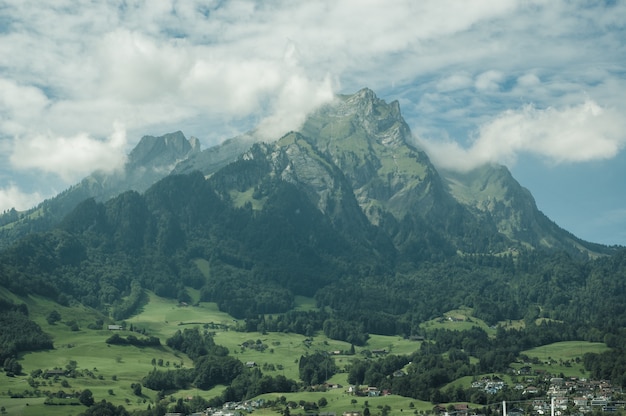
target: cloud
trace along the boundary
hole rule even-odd
[[[461,4],[455,0],[397,0],[393,5],[375,0],[315,1],[300,0],[213,2],[195,0],[129,1],[118,4],[85,0],[47,2],[7,1],[0,31],[0,55],[7,57],[0,70],[0,141],[11,141],[9,162],[16,168],[58,173],[65,186],[96,168],[114,167],[113,158],[123,155],[142,135],[181,130],[211,145],[258,125],[267,140],[297,127],[306,113],[329,98],[333,92],[349,93],[368,86],[384,99],[400,99],[404,113],[433,151],[446,148],[448,160],[455,154],[469,165],[481,160],[513,161],[520,152],[532,152],[559,163],[607,156],[623,145],[614,129],[616,112],[625,112],[623,71],[625,6],[596,4],[580,7],[565,1],[479,0]],[[107,137],[116,121],[125,126],[129,139],[119,143]],[[577,123],[568,117],[594,113],[584,108],[586,99],[602,111]],[[572,129],[567,139],[548,125],[551,121]],[[463,143],[470,130],[477,130],[473,143]],[[581,137],[583,132],[597,146],[591,146]],[[579,153],[569,148],[575,143]]]
[[[39,192],[29,193],[23,193],[17,185],[13,184],[9,184],[8,186],[0,189],[0,213],[1,213],[14,208],[19,211],[25,210],[31,208],[41,201],[43,197]]]
[[[614,109],[601,107],[594,100],[588,100],[578,105],[557,109],[552,107],[539,109],[532,105],[527,105],[520,109],[505,111],[479,128],[474,141],[466,149],[457,142],[449,141],[440,142],[426,139],[420,140],[437,165],[449,169],[467,171],[482,164],[494,162],[506,164],[514,164],[518,156],[523,153],[535,155],[555,164],[581,162],[612,158],[626,145],[625,127],[626,123],[620,113]]]
[[[494,70],[490,70],[480,74],[476,79],[475,84],[475,88],[479,91],[496,91],[500,89],[500,84],[504,79],[504,75],[502,72]]]
[[[17,139],[14,143],[14,147],[10,160],[14,167],[21,170],[28,170],[32,169],[57,175],[67,182],[79,180],[87,172],[92,172],[98,170],[109,173],[122,168],[125,160],[126,135],[122,125],[115,125],[115,131],[105,140],[98,140],[85,133],[80,133],[74,136],[68,137],[51,136],[50,134],[40,134],[30,137]]]

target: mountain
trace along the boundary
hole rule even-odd
[[[47,231],[55,226],[82,201],[88,198],[94,198],[99,201],[105,201],[125,191],[132,190],[142,192],[159,180],[171,173],[177,163],[200,152],[200,144],[197,138],[186,139],[182,132],[178,131],[157,137],[144,135],[129,155],[122,172],[107,173],[95,172],[73,186],[54,197],[44,201],[32,209],[19,213],[13,211],[0,217],[0,248],[5,247],[31,232]]]
[[[44,233],[31,233],[0,253],[0,285],[20,295],[37,293],[64,303],[79,302],[121,320],[133,314],[144,300],[144,290],[189,302],[188,288],[196,288],[200,300],[216,302],[220,309],[238,318],[258,319],[259,314],[285,313],[293,307],[295,296],[313,296],[323,312],[293,318],[293,327],[304,334],[321,329],[340,339],[365,340],[364,333],[405,334],[420,332],[419,323],[464,305],[489,324],[541,314],[552,319],[607,327],[606,314],[613,314],[610,326],[626,320],[626,314],[613,308],[623,294],[624,255],[606,256],[610,248],[581,241],[546,218],[537,208],[532,196],[502,166],[485,166],[465,174],[437,170],[424,151],[414,144],[397,102],[386,103],[368,89],[339,97],[310,114],[301,128],[271,142],[256,142],[252,132],[201,152],[180,133],[157,138],[145,137],[129,157],[125,178],[140,190],[128,190],[112,198],[91,197],[81,202],[53,228]],[[75,188],[113,189],[123,183],[121,179],[93,175]],[[161,175],[166,175],[142,192],[141,188]],[[610,301],[605,288],[613,287]]]
[[[59,347],[46,332],[60,317],[56,304],[65,306],[63,314],[90,312],[98,320],[81,329],[75,320],[67,320],[56,331],[81,331],[92,343],[104,338],[103,323],[130,319],[158,296],[178,300],[177,324],[181,329],[161,347],[159,338],[113,335],[105,342],[113,348],[132,349],[148,358],[175,349],[176,358],[192,358],[193,368],[149,368],[150,374],[130,386],[171,393],[212,387],[206,376],[228,357],[206,358],[199,351],[215,346],[210,332],[233,329],[254,333],[237,339],[265,337],[268,332],[303,334],[302,348],[310,349],[313,336],[321,350],[295,359],[304,382],[312,383],[311,372],[334,344],[319,340],[318,335],[345,342],[346,350],[359,346],[364,357],[352,356],[348,382],[373,385],[433,403],[488,400],[447,387],[456,379],[504,373],[528,360],[521,352],[559,341],[590,341],[616,349],[602,359],[603,375],[624,384],[622,362],[626,323],[626,251],[584,242],[557,226],[538,210],[533,198],[503,166],[487,165],[466,173],[439,170],[412,139],[397,102],[386,103],[368,89],[339,97],[309,115],[302,127],[270,142],[258,142],[254,131],[203,151],[179,132],[160,137],[145,136],[129,156],[124,175],[92,175],[12,226],[24,233],[34,223],[44,230],[27,234],[0,251],[0,318],[3,330],[0,353],[7,376],[27,378],[17,360],[24,352]],[[383,341],[367,342],[372,333],[416,340],[412,355],[372,349]],[[255,396],[263,391],[244,387],[245,380],[238,376],[219,399],[232,401],[235,394]],[[243,374],[268,385],[267,390],[292,391],[295,385],[277,389],[264,365]],[[212,302],[235,319],[211,322],[200,302]],[[47,326],[41,327],[28,317],[27,300],[32,306],[45,303]],[[298,295],[314,299],[316,307],[296,308]],[[600,365],[594,354],[584,354],[585,371]],[[140,323],[164,319],[147,311]],[[513,389],[497,399],[520,399]],[[141,329],[131,324],[130,332],[153,331],[150,325]],[[237,340],[235,349],[244,355],[244,346]],[[408,365],[403,377],[391,376]],[[40,212],[47,222],[34,222]]]
[[[531,193],[517,182],[505,166],[491,164],[487,164],[468,172],[440,171],[450,193],[457,201],[465,206],[476,216],[486,218],[494,224],[499,233],[503,235],[512,243],[527,248],[540,248],[566,251],[574,255],[580,253],[592,256],[614,252],[606,246],[585,241],[562,229],[539,210]]]
[[[298,133],[302,138],[286,146],[292,154],[283,156],[291,161],[290,169],[299,173],[288,180],[305,187],[322,213],[330,210],[328,204],[334,204],[332,216],[341,216],[339,208],[343,202],[333,199],[334,176],[341,175],[369,223],[384,230],[402,252],[414,251],[417,245],[429,247],[437,245],[439,253],[506,251],[516,247],[564,250],[574,255],[594,255],[611,253],[609,247],[582,241],[559,227],[538,210],[532,195],[517,182],[504,166],[486,165],[466,173],[438,170],[430,161],[426,153],[415,144],[408,126],[402,117],[398,102],[386,103],[367,88],[354,94],[341,96],[310,114]],[[111,174],[94,173],[66,191],[24,213],[11,212],[0,218],[0,248],[29,232],[47,230],[56,224],[82,200],[91,197],[103,202],[127,190],[142,192],[160,179],[170,174],[183,174],[199,171],[208,177],[238,159],[255,143],[260,141],[254,131],[225,141],[219,145],[200,151],[199,141],[193,137],[188,141],[181,131],[158,137],[144,136],[130,154],[123,172]],[[323,182],[317,175],[322,168],[311,163],[323,159],[332,167]],[[317,154],[311,159],[302,156],[298,143],[305,143],[310,147],[309,154]],[[269,145],[279,147],[290,140],[279,140]],[[353,219],[361,217],[347,212],[346,217]]]
[[[574,255],[594,255],[611,252],[605,246],[582,241],[556,225],[538,210],[532,195],[517,182],[504,166],[486,165],[469,173],[439,172],[422,149],[413,144],[410,129],[402,118],[398,102],[387,103],[377,98],[371,90],[365,89],[352,95],[338,96],[335,101],[322,107],[308,116],[300,131],[291,133],[253,154],[245,154],[246,158],[259,157],[260,151],[269,162],[274,161],[273,172],[284,179],[303,188],[320,211],[331,216],[335,221],[361,218],[363,213],[370,224],[384,230],[402,252],[429,251],[428,256],[459,251],[470,253],[502,252],[515,248],[540,248],[566,251]],[[360,213],[338,209],[355,204],[346,202],[353,195]],[[201,169],[205,175],[214,173],[213,162]],[[221,153],[234,148],[234,143],[227,143]],[[341,193],[337,189],[337,183],[344,184]],[[247,143],[240,138],[236,143]],[[237,191],[243,195],[249,190]]]

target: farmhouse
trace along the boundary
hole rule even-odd
[[[64,376],[65,376],[66,372],[65,370],[59,369],[54,369],[52,370],[47,370],[45,373],[45,377]]]

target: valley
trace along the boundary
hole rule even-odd
[[[87,328],[103,316],[88,309],[77,307],[64,307],[39,296],[16,298],[3,290],[1,295],[26,304],[33,312],[30,317],[54,338],[54,350],[21,354],[22,374],[12,377],[0,376],[0,402],[8,414],[38,415],[43,413],[51,415],[78,415],[86,409],[74,398],[75,405],[46,405],[47,396],[63,391],[69,395],[89,389],[96,401],[105,400],[130,411],[145,410],[148,404],[155,405],[159,393],[143,387],[140,395],[135,394],[131,385],[138,383],[154,368],[165,369],[193,367],[193,361],[185,354],[165,346],[165,340],[184,328],[200,327],[214,333],[215,343],[227,347],[231,356],[269,375],[281,374],[290,379],[299,379],[298,364],[300,357],[321,351],[332,357],[340,372],[328,379],[327,386],[319,391],[304,390],[290,393],[268,393],[250,399],[273,401],[317,403],[323,397],[329,403],[320,411],[340,413],[358,410],[362,412],[367,404],[375,414],[388,405],[394,415],[401,409],[405,411],[431,412],[433,407],[432,402],[394,395],[360,397],[349,393],[349,369],[354,360],[379,360],[388,355],[409,355],[418,350],[424,341],[395,336],[372,335],[365,346],[357,347],[352,356],[350,343],[330,339],[320,332],[311,337],[292,333],[256,332],[242,332],[243,322],[219,311],[215,303],[198,302],[196,297],[190,305],[149,294],[149,301],[140,313],[120,323],[125,329],[108,330],[106,322],[99,330]],[[578,342],[555,343],[521,353],[539,361],[531,366],[534,370],[570,377],[583,377],[586,373],[581,363],[584,353],[600,353],[608,349],[603,343]],[[463,321],[471,316],[471,310],[464,309],[450,312],[431,322],[424,323],[424,327],[461,331],[467,329]],[[126,337],[134,334],[139,337],[143,334],[158,337],[163,345],[159,347],[138,347],[130,345],[110,345],[105,342],[114,333]],[[174,401],[196,396],[209,400],[220,395],[226,386],[219,385],[209,390],[185,389],[168,392],[168,400]],[[470,388],[473,380],[480,379],[479,375],[472,377],[463,377],[441,389]],[[497,374],[510,385],[515,385],[519,377],[508,371]],[[314,309],[310,298],[299,298],[295,309]],[[64,375],[31,377],[38,369],[44,373],[62,368]],[[53,309],[59,312],[61,320],[53,325],[48,324],[46,317]],[[253,410],[258,415],[276,415],[276,406]],[[74,319],[80,329],[75,332],[64,323]],[[524,364],[512,364],[511,370],[519,370]],[[473,319],[473,324],[486,327],[479,319]],[[495,329],[489,329],[490,336],[495,337]],[[298,413],[297,406],[291,413]],[[564,367],[564,361],[572,364]],[[10,395],[25,396],[15,398]]]
[[[626,387],[626,249],[583,241],[548,219],[505,166],[487,164],[468,173],[439,170],[415,142],[396,102],[386,103],[368,89],[340,96],[309,114],[300,129],[265,142],[252,131],[205,150],[180,132],[143,137],[129,156],[124,171],[109,175],[97,172],[26,213],[8,212],[0,218],[0,353],[5,374],[0,376],[0,403],[8,414],[105,414],[161,416],[168,411],[186,414],[231,403],[264,399],[258,414],[288,414],[361,412],[359,416],[463,411],[465,404],[478,414],[492,415],[503,401],[526,403],[532,399],[545,401],[549,390],[563,392],[551,379],[574,383],[590,401],[602,395],[583,380],[603,381],[610,403],[622,403],[620,388]],[[567,413],[575,413],[585,405],[568,401]],[[537,416],[546,409],[529,406],[523,412]],[[370,389],[349,391],[351,385]]]

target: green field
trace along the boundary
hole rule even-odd
[[[73,360],[83,375],[76,378],[50,378],[36,388],[42,392],[70,392],[91,389],[97,402],[104,399],[128,409],[144,409],[156,399],[156,392],[143,388],[141,397],[135,396],[130,386],[141,381],[153,368],[152,360],[163,360],[163,368],[178,366],[191,366],[192,362],[189,358],[166,347],[165,340],[179,330],[196,326],[215,332],[215,342],[228,348],[231,354],[243,362],[254,362],[265,373],[274,376],[280,374],[298,380],[298,361],[301,356],[318,351],[326,351],[332,353],[340,371],[329,380],[343,387],[322,392],[303,392],[283,394],[267,394],[262,397],[273,399],[284,395],[288,401],[317,401],[324,396],[329,404],[322,410],[340,413],[349,410],[363,410],[366,399],[373,414],[379,411],[379,406],[389,405],[392,409],[391,414],[432,410],[432,404],[398,396],[356,398],[358,403],[351,403],[355,397],[346,394],[347,376],[345,369],[354,358],[362,358],[364,350],[383,349],[392,354],[409,354],[420,348],[420,342],[412,341],[396,336],[371,335],[367,345],[356,348],[354,356],[343,354],[351,349],[349,343],[329,339],[320,333],[308,338],[302,335],[286,333],[247,333],[234,331],[241,322],[218,310],[216,304],[202,302],[189,306],[181,306],[175,301],[161,298],[150,293],[149,300],[140,313],[124,322],[127,328],[144,329],[148,335],[160,337],[163,346],[159,348],[111,345],[104,342],[113,332],[103,329],[88,329],[88,325],[103,317],[94,311],[83,307],[66,308],[44,298],[34,297],[18,298],[0,289],[0,295],[17,303],[26,303],[33,319],[53,337],[55,349],[47,351],[25,353],[20,358],[24,373],[17,377],[0,376],[0,403],[10,415],[76,415],[84,410],[84,406],[44,406],[44,397],[28,397],[34,389],[27,381],[31,372],[38,369],[65,368]],[[525,351],[526,355],[540,361],[534,368],[570,375],[580,375],[581,365],[575,361],[587,352],[602,352],[608,348],[603,344],[580,342],[564,342]],[[425,323],[425,328],[442,327],[461,330],[476,325],[483,327],[484,323],[471,317],[471,310],[459,309],[448,313],[442,318]],[[225,386],[218,386],[209,391],[193,390],[173,392],[175,398],[199,395],[206,399],[219,395]],[[316,307],[312,298],[297,297],[296,305],[297,310],[311,310]],[[54,325],[48,324],[45,318],[52,309],[60,312],[62,320]],[[245,341],[258,341],[264,346],[262,350],[241,347]],[[78,323],[80,330],[74,331],[64,323],[73,320]],[[276,410],[262,409],[259,414],[276,414]],[[188,290],[195,303],[198,298],[196,291]],[[14,393],[24,394],[26,398],[9,398]],[[121,336],[136,334],[129,331],[118,331]],[[472,382],[468,379],[454,381],[463,385]]]
[[[490,335],[495,335],[495,329],[490,327],[483,321],[473,316],[471,308],[459,308],[445,313],[440,317],[427,321],[421,324],[420,327],[426,330],[441,329],[455,330],[459,331],[468,330],[474,327],[479,327]]]
[[[586,375],[582,363],[582,358],[585,353],[601,353],[610,349],[603,343],[597,343],[582,341],[567,341],[565,342],[559,342],[531,349],[523,352],[526,355],[532,359],[536,358],[538,363],[533,363],[532,368],[536,370],[542,370],[552,374],[562,374],[568,377],[580,377]],[[514,367],[521,367],[521,364]]]
[[[189,358],[164,346],[165,340],[177,331],[198,326],[215,332],[216,343],[227,347],[232,355],[243,362],[253,361],[268,375],[282,374],[289,378],[298,379],[298,360],[303,355],[317,351],[342,352],[334,356],[339,369],[344,369],[353,358],[362,358],[360,352],[366,349],[384,349],[395,354],[409,354],[419,347],[419,343],[396,337],[372,335],[368,345],[356,348],[356,356],[343,355],[351,349],[349,343],[330,339],[321,334],[308,338],[302,335],[285,333],[273,333],[267,334],[238,332],[234,330],[241,323],[228,314],[219,311],[216,304],[201,302],[191,306],[180,306],[175,300],[163,299],[149,292],[149,301],[139,314],[125,321],[126,328],[144,329],[148,335],[160,337],[163,346],[159,348],[111,345],[104,343],[113,333],[107,329],[94,330],[86,328],[103,317],[93,310],[81,307],[67,308],[40,297],[17,298],[5,291],[0,291],[0,295],[17,303],[26,303],[33,319],[48,333],[52,335],[55,348],[49,351],[24,353],[19,360],[23,368],[22,375],[15,377],[0,376],[0,406],[4,406],[9,414],[28,414],[73,415],[85,410],[83,406],[48,406],[42,411],[44,397],[10,398],[10,394],[20,393],[27,396],[36,389],[28,385],[28,376],[36,369],[64,368],[75,360],[77,370],[93,375],[66,379],[62,377],[46,380],[44,385],[37,386],[37,390],[55,392],[60,391],[69,392],[91,389],[96,401],[106,400],[129,409],[144,409],[156,399],[156,392],[143,388],[141,397],[134,396],[130,384],[138,382],[153,369],[152,358],[164,361],[163,369],[176,365],[191,366],[193,362]],[[220,394],[225,386],[219,386],[209,391],[192,390],[173,393],[175,397],[199,395],[207,399]],[[352,407],[349,399],[345,399],[339,391],[325,393],[330,403],[332,393],[332,408],[347,409]],[[313,298],[296,297],[296,310],[311,310],[316,307]],[[57,310],[62,317],[61,321],[53,325],[48,324],[45,318],[51,310]],[[241,347],[245,341],[260,341],[266,348],[262,351]],[[335,375],[330,381],[343,385],[347,383],[345,372]],[[73,331],[64,323],[73,320],[78,323],[80,331]],[[138,335],[129,331],[118,331],[119,336]],[[307,399],[297,397],[305,393],[292,393],[296,401]],[[197,301],[197,292],[188,290],[193,299]],[[306,393],[319,398],[323,393]],[[391,398],[379,398],[387,402]]]

